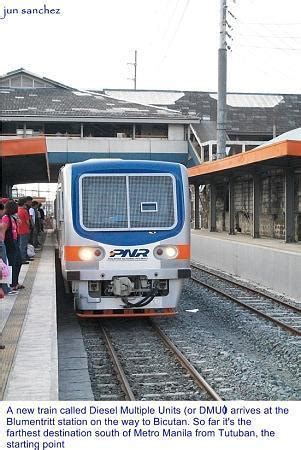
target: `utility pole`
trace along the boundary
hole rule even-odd
[[[227,85],[227,15],[227,0],[220,0],[220,28],[219,35],[220,33],[218,55],[218,89],[217,112],[217,159],[221,159],[225,157],[226,151],[226,107]]]
[[[128,63],[126,64],[134,66],[134,78],[130,78],[134,83],[134,90],[136,90],[137,86],[137,50],[135,50],[135,56],[134,63]]]

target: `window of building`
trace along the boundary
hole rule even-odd
[[[44,126],[44,132],[46,135],[50,135],[61,136],[59,135],[78,136],[78,138],[81,134],[81,127],[80,123],[50,122],[52,123],[45,123]]]
[[[132,138],[133,134],[133,124],[113,123],[84,123],[84,137],[109,137]]]
[[[136,138],[156,138],[167,139],[168,137],[168,125],[166,124],[136,124],[135,133]]]

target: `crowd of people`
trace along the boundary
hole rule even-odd
[[[17,201],[6,198],[0,198],[0,229],[1,265],[6,265],[11,266],[11,284],[0,284],[0,298],[4,298],[5,295],[17,295],[25,286],[19,283],[19,275],[22,264],[29,264],[33,259],[34,254],[41,249],[41,237],[44,230],[44,226],[45,214],[41,204],[34,200],[31,196],[21,198]]]

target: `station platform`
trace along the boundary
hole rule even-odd
[[[5,345],[5,349],[0,350],[0,396],[1,400],[32,401],[78,400],[94,400],[88,372],[87,354],[83,345],[80,327],[73,310],[73,302],[62,299],[64,290],[63,286],[59,286],[60,292],[59,301],[59,331],[57,315],[57,288],[55,268],[55,243],[53,232],[48,231],[42,250],[36,254],[35,260],[28,265],[23,265],[20,273],[19,282],[25,285],[25,289],[13,296],[7,296],[0,300],[0,321],[1,343]],[[63,284],[60,278],[58,284]]]
[[[57,340],[55,271],[53,233],[47,233],[45,242],[42,251],[38,252],[33,262],[28,265],[22,265],[19,281],[26,286],[15,296],[7,296],[0,300],[0,330],[2,334],[1,341],[6,347],[0,352],[1,364],[1,399],[6,400],[58,400],[58,363]]]
[[[191,238],[192,260],[204,265],[227,273],[241,278],[259,285],[273,291],[278,294],[282,294],[295,300],[301,302],[301,279],[300,275],[301,261],[301,243],[286,243],[280,240],[263,238],[255,239],[249,236],[238,234],[234,235],[230,235],[225,232],[211,232],[207,230],[192,230]]]

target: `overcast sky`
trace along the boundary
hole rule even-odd
[[[138,50],[137,89],[217,90],[217,57],[219,14],[219,0],[86,0],[81,2],[74,0],[0,0],[0,18],[4,8],[32,8],[46,4],[48,8],[61,8],[61,14],[52,16],[8,15],[0,23],[1,54],[0,74],[20,67],[78,88],[132,88],[132,67],[126,64],[134,59],[134,49]],[[301,93],[301,0],[228,0],[228,7],[237,19],[229,15],[228,20],[233,29],[229,31],[233,38],[228,40],[232,50],[228,53],[228,91],[296,93]]]

